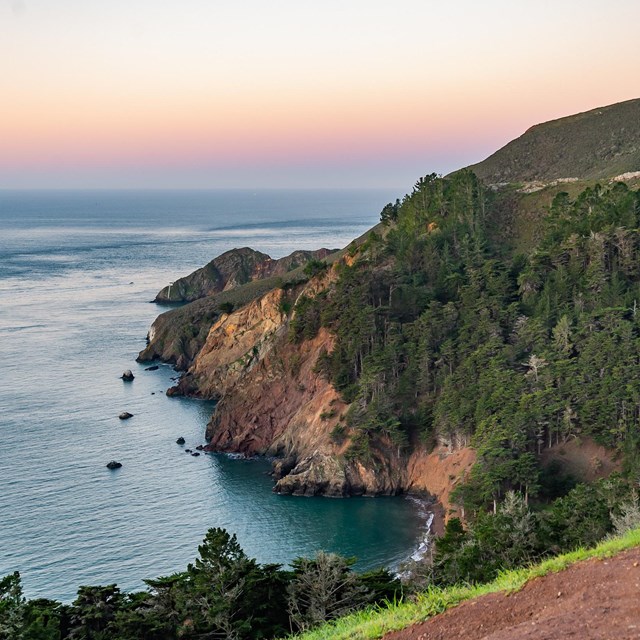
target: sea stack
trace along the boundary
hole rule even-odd
[[[130,382],[134,380],[135,376],[133,374],[131,370],[125,370],[122,375],[121,379],[126,382]]]

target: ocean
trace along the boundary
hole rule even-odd
[[[401,498],[308,499],[274,495],[267,460],[238,460],[223,455],[189,456],[175,442],[181,435],[191,447],[204,442],[204,429],[213,409],[212,403],[164,396],[176,373],[167,364],[152,372],[134,362],[152,322],[165,309],[149,302],[162,287],[234,247],[249,246],[278,258],[296,249],[340,248],[375,224],[382,206],[399,194],[386,190],[246,191],[0,191],[0,351],[3,360],[0,393],[0,576],[20,570],[27,596],[72,600],[79,585],[118,583],[123,590],[144,588],[143,580],[180,571],[197,555],[197,547],[209,527],[223,527],[235,534],[246,553],[262,562],[286,563],[321,549],[358,557],[358,569],[397,565],[415,551],[423,532],[425,513],[414,501]],[[137,379],[126,385],[118,377],[130,367]],[[123,463],[123,468],[111,472],[104,465],[113,458]],[[126,410],[135,416],[123,423],[117,415]]]

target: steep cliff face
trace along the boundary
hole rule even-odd
[[[238,287],[257,280],[281,276],[307,264],[312,260],[321,260],[331,254],[333,250],[323,249],[312,251],[296,251],[285,257],[275,260],[266,254],[246,247],[228,251],[220,255],[203,267],[163,288],[156,296],[155,303],[189,302]]]
[[[255,280],[242,285],[231,287],[219,293],[207,296],[161,314],[154,322],[149,330],[147,347],[138,355],[138,362],[149,362],[157,359],[174,364],[178,370],[186,370],[191,364],[204,345],[210,329],[227,308],[241,308],[280,286],[289,286],[301,277],[298,271],[294,270],[281,277],[277,276]]]
[[[333,267],[294,291],[275,289],[237,311],[222,315],[211,327],[203,347],[178,385],[168,393],[218,399],[216,410],[208,426],[209,450],[274,456],[275,491],[286,494],[340,496],[357,495],[393,495],[408,491],[425,492],[447,501],[453,478],[459,478],[470,465],[471,458],[447,466],[445,453],[431,454],[423,449],[408,456],[400,452],[389,442],[382,441],[367,462],[350,459],[346,454],[351,440],[344,419],[349,408],[330,383],[316,372],[316,363],[323,352],[332,350],[334,339],[326,329],[321,329],[314,339],[296,343],[289,339],[290,318],[286,311],[289,302],[301,296],[313,296],[331,287],[336,278],[336,271]],[[446,481],[439,480],[446,471]]]
[[[151,362],[155,360],[161,360],[175,365],[177,370],[185,370],[190,364],[203,346],[210,328],[220,314],[220,301],[215,295],[166,312],[157,317],[147,334],[147,347],[138,354],[137,362]]]
[[[189,369],[171,393],[218,399],[218,405],[207,431],[210,450],[275,455],[276,491],[299,495],[385,495],[419,490],[437,496],[448,510],[452,490],[475,463],[467,494],[469,508],[486,507],[487,497],[536,487],[544,466],[539,443],[561,442],[582,431],[604,445],[619,441],[615,424],[627,424],[627,406],[634,406],[633,393],[624,383],[633,368],[637,329],[628,315],[638,288],[638,194],[616,180],[638,180],[638,100],[537,126],[475,168],[495,190],[466,169],[443,179],[433,174],[420,179],[410,194],[383,209],[384,223],[311,268],[286,271],[306,256],[295,253],[282,263],[247,249],[229,252],[175,285],[165,298],[183,300],[220,291],[160,317],[150,331],[150,343],[139,359],[159,357]],[[473,443],[479,452],[423,447],[423,442]],[[605,384],[591,375],[604,348],[610,365]],[[606,178],[607,187],[584,182]],[[571,370],[572,385],[560,384]],[[319,372],[330,377],[341,394]]]

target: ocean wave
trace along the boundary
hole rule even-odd
[[[414,504],[419,517],[422,521],[419,537],[416,545],[404,561],[395,570],[395,576],[401,580],[410,577],[411,571],[409,565],[412,563],[420,563],[425,559],[430,550],[433,539],[432,527],[435,517],[432,500],[415,496],[408,496],[405,498]]]

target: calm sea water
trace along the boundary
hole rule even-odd
[[[234,460],[223,456],[190,457],[174,441],[182,435],[191,446],[201,443],[212,405],[192,400],[166,398],[164,393],[175,373],[168,365],[150,373],[134,362],[151,322],[163,310],[148,302],[163,285],[201,266],[218,254],[233,247],[250,246],[279,258],[295,248],[341,247],[375,223],[382,206],[397,194],[377,191],[146,192],[0,192],[0,350],[3,362],[0,394],[0,576],[18,569],[22,574],[27,595],[72,600],[78,585],[116,582],[124,589],[141,588],[143,579],[181,570],[195,557],[197,547],[208,527],[224,527],[235,533],[246,552],[262,562],[284,562],[323,549],[360,557],[360,568],[397,564],[415,549],[425,518],[413,502],[401,498],[332,500],[283,497],[272,494],[267,462]],[[137,375],[133,384],[123,384],[118,375],[128,367]],[[123,468],[112,473],[104,467],[111,458],[123,462]],[[135,416],[123,423],[117,415],[126,410]]]

